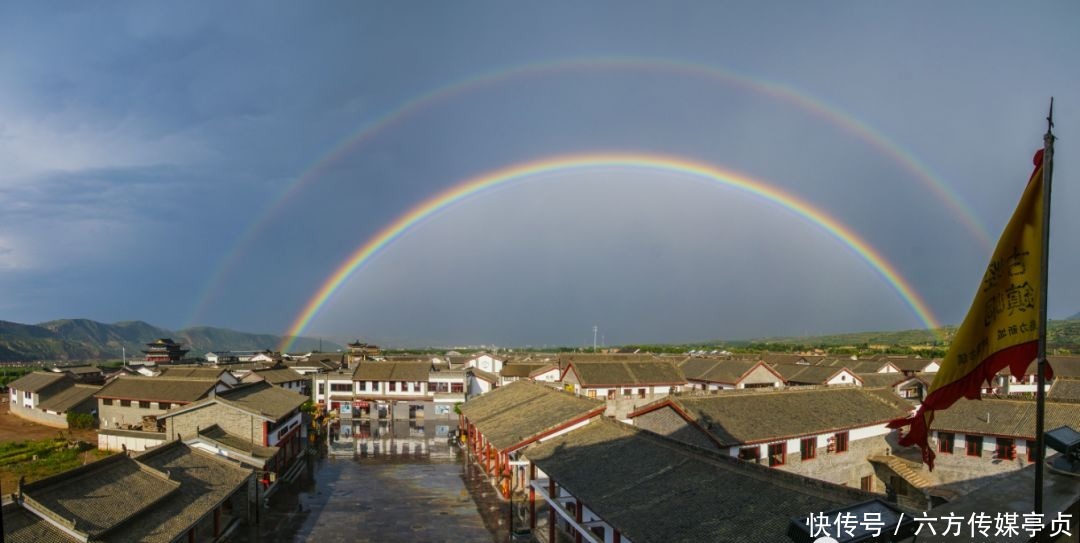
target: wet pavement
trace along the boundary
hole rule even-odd
[[[261,512],[258,525],[240,528],[231,539],[240,543],[312,541],[323,542],[506,541],[508,509],[477,469],[466,465],[464,454],[449,442],[449,434],[456,426],[456,421],[422,421],[412,421],[344,423],[331,429],[331,434],[318,456],[310,459],[308,469],[292,482],[280,481],[281,487],[269,500],[269,508]]]

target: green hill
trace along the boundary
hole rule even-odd
[[[169,336],[191,350],[190,355],[197,356],[212,350],[254,350],[275,349],[280,342],[280,336],[265,334],[254,334],[213,327],[196,327],[175,331],[157,327],[141,321],[126,321],[108,324],[86,319],[63,319],[32,325],[0,321],[0,362],[45,361],[69,360],[74,361],[120,359],[125,349],[129,358],[139,358],[144,344],[158,338]],[[319,348],[319,339],[301,338],[295,342],[294,349],[299,352]],[[338,344],[324,341],[321,348],[332,351],[344,348]]]

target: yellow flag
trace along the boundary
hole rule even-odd
[[[932,471],[935,456],[928,443],[928,433],[934,411],[947,408],[960,398],[978,399],[983,383],[989,382],[1001,369],[1009,367],[1014,376],[1022,377],[1037,355],[1041,288],[1041,262],[1043,247],[1043,151],[1039,150],[1034,157],[1035,169],[1015,211],[1000,238],[967,315],[957,331],[922,404],[914,417],[893,421],[889,426],[895,428],[911,425],[911,430],[899,440],[901,445],[918,445],[922,450],[923,458]]]

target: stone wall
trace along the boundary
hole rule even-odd
[[[57,428],[68,428],[66,415],[54,415],[38,409],[25,407],[19,403],[10,403],[10,412],[19,417],[33,422]]]
[[[939,452],[937,440],[930,442],[936,454],[934,474],[939,482],[943,484],[969,480],[987,476],[1000,474],[1021,469],[1028,466],[1026,441],[1022,439],[1015,440],[1017,452],[1014,460],[995,459],[995,453],[997,446],[995,437],[975,436],[983,440],[981,456],[968,456],[966,450],[966,441],[968,436],[964,434],[956,434],[953,451],[949,453]]]
[[[129,427],[142,428],[144,416],[158,416],[166,411],[158,408],[158,402],[150,402],[150,408],[141,408],[138,401],[132,401],[130,406],[121,405],[121,400],[112,399],[112,405],[105,405],[102,399],[98,399],[98,416],[101,428],[122,428]]]
[[[215,424],[227,432],[236,436],[247,439],[254,443],[263,444],[263,419],[249,413],[217,403],[211,403],[201,407],[173,415],[166,419],[166,434],[171,439],[179,435],[183,439],[188,439],[196,435],[198,429],[204,429]]]

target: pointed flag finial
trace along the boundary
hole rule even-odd
[[[1054,126],[1053,119],[1053,105],[1054,99],[1051,95],[1050,101],[1050,105],[1048,117],[1046,118],[1048,122],[1048,134],[1051,133]]]

